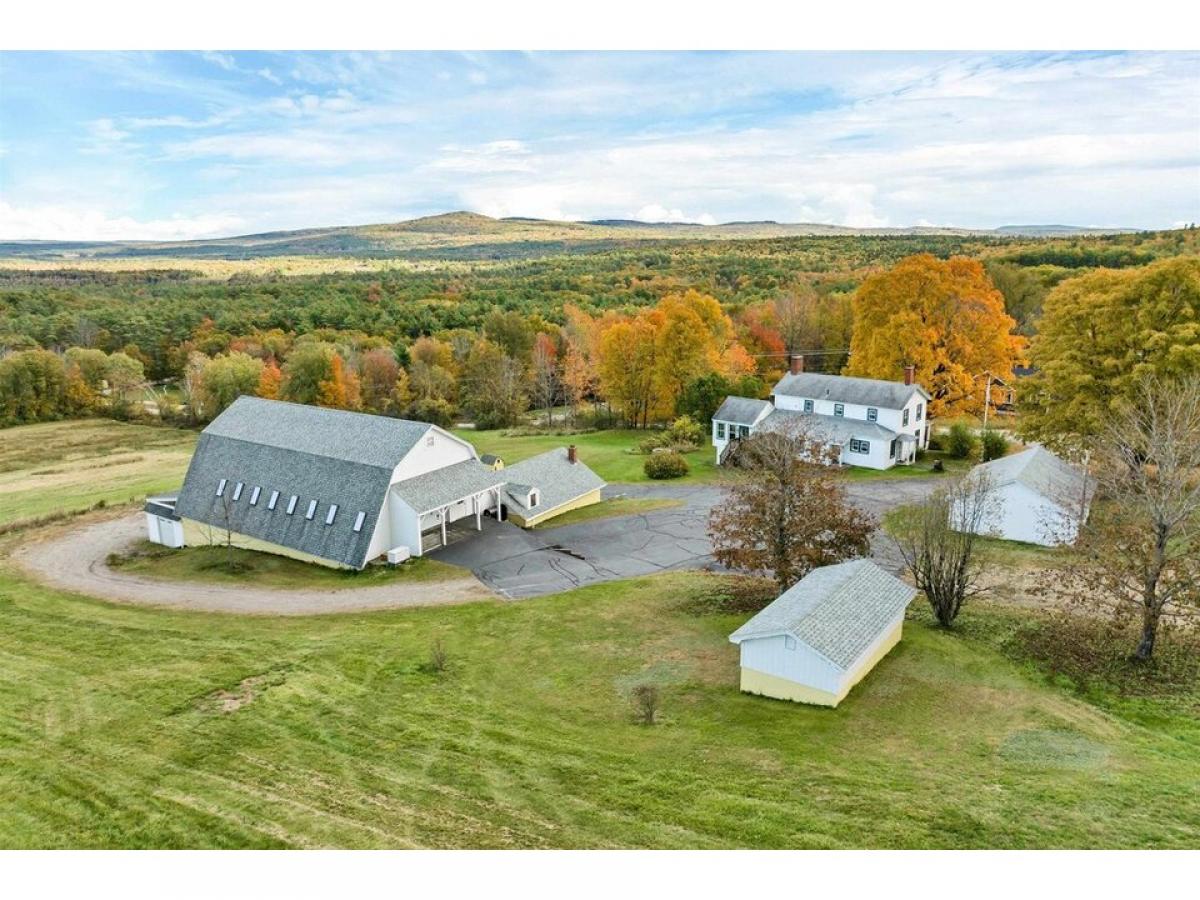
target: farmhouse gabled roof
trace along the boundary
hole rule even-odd
[[[975,466],[970,473],[971,478],[987,477],[994,488],[1017,483],[1060,505],[1072,506],[1081,502],[1089,504],[1095,489],[1094,481],[1083,472],[1040,445],[1034,445],[1023,451]]]
[[[773,405],[768,401],[728,395],[713,416],[713,420],[749,426],[756,424],[762,417],[773,409]]]
[[[225,529],[291,548],[316,557],[358,568],[365,564],[367,552],[395,467],[431,428],[430,424],[242,396],[203,429],[176,504],[176,514],[212,526],[216,541]],[[365,514],[359,531],[353,529],[359,512]],[[332,505],[338,506],[331,523],[326,524]],[[286,511],[292,497],[297,498],[291,514]],[[317,503],[311,518],[306,515],[313,500]],[[270,499],[276,490],[279,494],[272,509]]]
[[[775,386],[773,393],[777,395],[826,400],[886,409],[902,409],[915,394],[919,394],[928,401],[931,395],[919,384],[907,385],[901,382],[817,373],[804,372],[797,374],[785,374]]]
[[[514,490],[506,491],[507,501],[527,511],[528,486],[536,487],[541,494],[536,509],[539,513],[554,509],[596,489],[605,487],[607,483],[582,461],[570,462],[567,447],[560,447],[508,466],[501,471]]]
[[[861,559],[815,569],[730,635],[730,641],[739,645],[743,640],[789,634],[804,643],[841,670],[848,670],[885,631],[916,595],[916,590],[885,571],[871,560]]]
[[[857,419],[822,414],[776,409],[759,424],[759,431],[785,431],[790,427],[804,428],[813,438],[843,446],[853,438],[882,441],[890,441],[897,437],[897,433],[875,422]]]

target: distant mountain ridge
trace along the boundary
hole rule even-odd
[[[586,221],[560,221],[521,217],[496,218],[469,211],[455,211],[392,223],[314,228],[185,241],[0,241],[0,257],[55,259],[143,257],[155,256],[240,259],[269,256],[347,256],[425,258],[488,258],[486,248],[504,244],[526,244],[533,250],[547,253],[625,245],[633,241],[674,239],[715,240],[829,236],[944,235],[1014,237],[1044,237],[1133,232],[1126,228],[1100,229],[1061,225],[1004,226],[993,230],[931,226],[896,228],[860,228],[818,223],[781,223],[774,221],[735,221],[714,225],[695,223],[652,223],[629,219],[602,219]]]

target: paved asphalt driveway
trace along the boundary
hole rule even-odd
[[[605,489],[605,497],[662,497],[683,500],[683,506],[559,527],[528,531],[484,517],[484,531],[467,533],[433,555],[443,561],[471,569],[480,580],[505,597],[518,598],[553,593],[588,584],[649,574],[670,569],[717,568],[706,533],[708,511],[721,497],[721,488],[707,485],[613,485]],[[924,499],[937,482],[935,478],[911,478],[850,482],[848,492],[855,503],[878,517],[891,507]],[[877,539],[874,555],[890,568],[895,569],[898,562],[886,539]]]

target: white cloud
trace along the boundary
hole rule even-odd
[[[190,217],[176,216],[165,219],[141,221],[129,216],[110,216],[100,210],[55,206],[17,207],[0,200],[0,240],[185,240],[230,234],[244,228],[246,222],[238,216],[213,214]]]
[[[669,209],[659,204],[649,204],[641,207],[630,217],[636,220],[651,223],[696,223],[708,225],[716,224],[715,218],[707,213],[699,215],[688,215],[678,208]]]

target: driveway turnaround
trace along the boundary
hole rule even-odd
[[[462,578],[406,584],[402,583],[338,590],[285,590],[155,580],[111,570],[105,563],[107,554],[122,551],[144,537],[143,513],[47,531],[45,538],[32,540],[13,553],[12,561],[38,579],[64,589],[117,602],[195,610],[270,615],[306,615],[469,602],[499,595],[508,599],[540,596],[591,584],[679,569],[723,569],[713,559],[707,533],[708,512],[723,497],[721,487],[712,485],[610,485],[606,497],[669,498],[683,501],[682,505],[634,515],[592,520],[573,525],[526,530],[485,517],[482,532],[456,529],[451,544],[432,553],[433,558],[465,569]],[[852,481],[846,487],[853,502],[877,517],[893,507],[922,500],[938,482],[936,478]],[[889,539],[877,533],[872,555],[891,572],[899,570],[899,559]]]
[[[401,583],[337,590],[274,589],[156,580],[123,573],[108,567],[105,561],[109,553],[119,552],[145,538],[144,514],[142,512],[51,532],[46,538],[29,542],[16,551],[12,558],[17,566],[52,586],[115,602],[212,612],[270,615],[307,615],[459,603],[494,598],[494,594],[469,573],[454,579],[406,584]]]
[[[486,519],[484,531],[467,536],[436,553],[439,560],[472,570],[481,581],[506,598],[520,598],[554,593],[584,585],[676,569],[722,569],[713,558],[706,530],[709,511],[723,496],[720,487],[709,485],[610,485],[605,497],[650,497],[682,500],[684,505],[634,515],[594,520],[573,525],[526,530]],[[893,480],[850,481],[847,490],[854,503],[877,517],[895,506],[922,500],[933,488],[937,480],[911,477]],[[896,571],[899,562],[886,537],[878,536],[873,553],[884,566]]]

